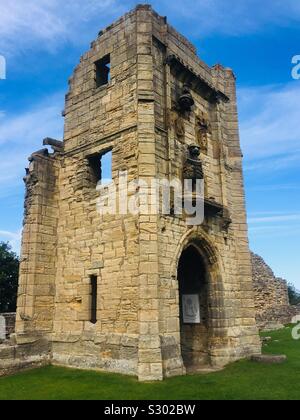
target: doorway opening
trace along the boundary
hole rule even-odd
[[[209,295],[208,291],[209,285],[209,276],[207,264],[195,245],[190,245],[183,251],[179,261],[178,270],[179,293],[180,299],[180,322],[181,344],[181,351],[184,364],[187,370],[192,370],[210,365],[209,351],[209,303],[208,305]]]

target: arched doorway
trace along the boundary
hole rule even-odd
[[[181,343],[181,351],[184,364],[188,371],[210,365],[210,360],[208,351],[209,345],[209,276],[207,264],[196,246],[190,245],[183,250],[180,258],[178,266],[179,298],[180,296],[180,321]]]

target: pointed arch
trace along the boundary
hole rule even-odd
[[[196,369],[208,364],[213,364],[211,353],[215,340],[218,339],[218,331],[225,336],[221,331],[222,327],[222,320],[226,319],[225,313],[226,309],[224,303],[224,287],[222,275],[222,261],[217,250],[206,233],[198,229],[193,228],[183,236],[177,248],[172,265],[172,276],[177,279],[177,288],[179,307],[181,345],[182,357],[186,368]],[[202,312],[200,324],[196,325],[185,325],[182,318],[183,308],[182,309],[183,295],[199,295],[200,312]],[[183,271],[183,264],[191,267]],[[184,286],[185,281],[189,286]]]

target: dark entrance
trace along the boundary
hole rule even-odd
[[[203,258],[198,250],[195,246],[191,245],[184,250],[179,261],[178,271],[178,275],[180,299],[180,314],[181,336],[181,348],[184,364],[187,369],[200,367],[209,365],[208,345],[209,333],[208,296],[208,275],[206,265]]]

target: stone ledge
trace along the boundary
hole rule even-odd
[[[67,367],[82,370],[92,370],[102,372],[108,372],[121,374],[129,376],[137,376],[138,363],[137,359],[130,360],[124,359],[102,358],[100,356],[86,355],[71,355],[64,353],[58,353],[54,352],[51,362],[52,366]]]
[[[0,377],[13,375],[22,372],[22,371],[34,369],[50,365],[50,358],[47,356],[43,357],[31,357],[26,360],[17,359],[13,358],[5,360],[0,360]]]
[[[288,360],[286,355],[253,355],[250,360],[257,363],[266,364],[280,364],[284,363]]]

